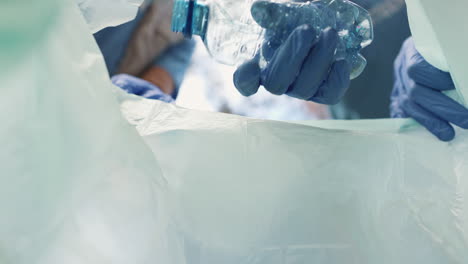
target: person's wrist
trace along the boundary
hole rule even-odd
[[[158,87],[161,91],[169,95],[173,94],[173,93],[175,89],[175,85],[174,81],[169,73],[164,68],[157,66],[152,66],[143,73],[143,74],[139,77],[153,84]]]

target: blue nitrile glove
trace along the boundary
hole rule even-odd
[[[262,53],[267,63],[266,67],[262,70],[258,64],[259,56],[241,65],[234,74],[234,83],[239,92],[245,96],[250,96],[257,92],[261,84],[270,92],[277,95],[286,94],[293,97],[325,104],[336,104],[345,93],[350,83],[350,65],[344,60],[335,61],[334,56],[338,42],[338,33],[333,29],[329,28],[318,34],[311,26],[307,25],[307,15],[302,13],[310,12],[310,6],[315,3],[306,3],[302,5],[291,5],[259,0],[252,7],[252,14],[256,22],[266,30],[264,43],[262,47]]]
[[[416,49],[412,38],[409,38],[404,44],[394,64],[395,76],[395,80],[394,87],[391,98],[391,115],[396,118],[411,117],[425,127],[442,141],[449,141],[455,138],[455,132],[451,123],[468,130],[468,111],[466,108],[441,92],[456,89],[449,73],[440,70],[434,67],[427,62]]]
[[[150,99],[153,99],[169,103],[173,103],[174,99],[170,96],[164,93],[157,87],[151,83],[139,78],[130,75],[124,74],[118,74],[111,78],[113,84],[121,88],[127,92],[133,94]]]

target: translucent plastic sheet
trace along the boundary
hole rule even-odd
[[[157,159],[168,180],[171,197],[171,215],[187,241],[192,241],[188,250],[196,252],[196,257],[187,263],[389,263],[464,263],[468,256],[465,233],[466,219],[465,201],[468,144],[466,133],[460,134],[455,143],[449,145],[435,140],[423,129],[407,125],[405,120],[389,120],[346,122],[306,122],[302,125],[246,119],[239,117],[180,109],[164,104],[156,103],[146,112],[129,101],[123,104],[126,113],[135,123],[148,144],[155,150],[164,150],[164,155],[158,155]],[[139,113],[145,113],[146,118],[139,117]]]
[[[175,106],[125,95],[114,89],[109,82],[102,58],[77,7],[71,2],[66,2],[55,23],[32,50],[20,50],[31,53],[13,67],[0,60],[2,81],[0,146],[0,263],[13,264],[113,263],[218,264],[325,263],[330,264],[465,263],[468,258],[467,232],[468,134],[461,130],[453,143],[441,143],[422,128],[407,120],[386,120],[343,122],[305,122],[298,124],[247,119],[243,117],[181,109]],[[434,31],[444,35],[441,45],[460,92],[466,98],[468,83],[463,73],[463,44],[468,36],[458,36],[455,43],[453,32],[439,31],[457,21],[446,15]],[[436,1],[426,0],[426,12],[430,18],[435,9],[444,10]],[[0,50],[1,54],[27,48],[13,45],[8,49]],[[458,13],[463,11],[461,1],[453,1]],[[121,101],[120,107],[131,126],[122,118],[117,98]]]
[[[0,135],[0,264],[42,263],[46,264],[105,263],[154,263],[155,258],[170,264],[168,246],[167,214],[159,214],[163,209],[162,199],[164,182],[161,172],[150,151],[133,128],[121,118],[118,102],[108,78],[103,60],[86,24],[74,2],[63,2],[64,6],[44,34],[35,44],[32,50],[26,49],[21,45],[11,45],[9,49],[0,49],[0,54],[12,52],[28,54],[14,65],[0,60],[1,78],[0,117],[1,123]],[[11,30],[21,35],[27,28],[20,24],[10,24]],[[27,20],[24,25],[33,27],[34,20]],[[5,10],[2,1],[0,5],[0,18]],[[33,6],[23,6],[27,13]],[[43,8],[59,8],[52,4]]]

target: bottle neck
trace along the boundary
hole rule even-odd
[[[183,33],[186,37],[190,38],[194,35],[199,35],[204,40],[206,33],[208,24],[209,12],[209,6],[204,3],[201,3],[196,0],[175,0],[174,5],[172,20],[172,30],[175,32],[179,32]]]

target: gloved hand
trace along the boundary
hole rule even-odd
[[[344,60],[335,61],[334,56],[338,41],[338,35],[336,31],[329,28],[320,33],[307,24],[313,3],[306,3],[299,5],[292,5],[285,3],[277,3],[259,0],[253,4],[251,12],[256,22],[262,27],[266,29],[265,40],[261,51],[267,63],[266,67],[262,71],[258,64],[259,56],[241,65],[234,74],[234,83],[239,92],[245,96],[250,96],[257,92],[261,84],[270,92],[277,95],[286,94],[293,97],[325,104],[336,104],[345,93],[350,83],[350,65]]]
[[[466,108],[441,92],[456,89],[449,73],[440,70],[434,67],[427,62],[416,49],[412,38],[409,38],[404,44],[394,64],[395,76],[395,80],[394,87],[391,98],[391,115],[396,118],[409,117],[413,118],[441,140],[449,141],[455,138],[455,132],[451,123],[468,130],[468,111]]]
[[[164,93],[157,87],[151,83],[139,78],[130,75],[124,74],[118,74],[111,78],[113,84],[121,88],[127,92],[133,94],[144,97],[149,99],[153,99],[169,103],[173,103],[174,99],[170,96]]]

